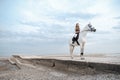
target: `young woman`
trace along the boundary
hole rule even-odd
[[[72,42],[74,45],[75,40],[79,46],[80,45],[78,41],[79,37],[80,30],[79,23],[76,23],[75,30],[76,37],[75,35],[72,40],[74,42]]]

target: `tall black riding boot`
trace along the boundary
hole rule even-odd
[[[80,45],[78,41],[79,40],[76,41],[78,45]]]
[[[79,33],[77,33],[76,40],[77,44],[80,45],[78,41],[79,37]]]
[[[72,39],[72,43],[73,45],[76,40],[76,38],[74,36]]]

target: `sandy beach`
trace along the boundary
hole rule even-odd
[[[41,60],[35,60],[39,58],[37,57],[33,57],[23,56],[23,60],[18,58],[16,62],[15,59],[13,57],[8,59],[2,59],[1,57],[0,62],[0,80],[119,80],[120,78],[120,74],[116,72],[112,71],[114,72],[108,71],[103,71],[97,70],[93,68],[89,67],[80,67],[78,71],[77,71],[73,69],[77,67],[70,68],[69,70],[61,69],[59,67],[49,66],[41,64],[39,64],[39,61]],[[44,57],[44,59],[48,59],[48,57]],[[29,59],[30,60],[25,60],[25,59]],[[14,61],[12,64],[11,61]],[[56,56],[50,58],[52,58],[52,59]],[[63,67],[65,66],[61,67],[61,68],[65,68]],[[35,61],[30,61],[33,60]],[[60,57],[59,58],[60,60]]]

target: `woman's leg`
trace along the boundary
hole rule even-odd
[[[80,45],[78,41],[79,37],[79,33],[77,33],[76,40],[77,44]]]

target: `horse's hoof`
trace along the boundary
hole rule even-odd
[[[83,57],[81,57],[81,60],[85,60],[85,58]]]
[[[70,58],[73,59],[73,57]]]
[[[82,54],[81,56],[80,54],[80,59],[83,60],[85,59]]]
[[[80,55],[80,57],[83,57],[83,55]]]

